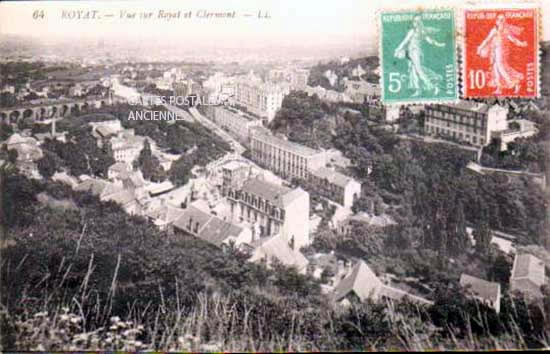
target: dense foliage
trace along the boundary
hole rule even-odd
[[[500,315],[481,305],[465,299],[458,289],[447,286],[437,289],[433,308],[421,308],[405,304],[395,305],[364,303],[340,310],[332,309],[320,293],[319,284],[276,263],[272,271],[248,262],[236,250],[225,253],[198,239],[161,232],[145,219],[125,214],[116,204],[101,202],[90,194],[72,192],[68,187],[55,183],[44,185],[15,174],[4,175],[6,198],[16,203],[4,203],[8,224],[8,239],[15,241],[2,247],[1,284],[10,284],[1,295],[2,348],[57,350],[62,349],[119,348],[184,348],[192,336],[199,344],[217,343],[217,348],[240,350],[420,349],[431,348],[485,348],[500,345],[514,347],[538,347],[544,344],[548,324],[542,314],[544,307],[530,306],[519,300],[506,299]],[[74,203],[73,207],[61,209],[36,202],[36,195],[41,192]],[[118,316],[132,321],[118,325]],[[48,325],[49,331],[34,330]],[[135,328],[134,334],[121,330]],[[72,326],[62,321],[74,319]],[[66,315],[69,310],[78,315]],[[486,341],[490,332],[493,340]],[[88,342],[88,335],[96,341]],[[119,340],[113,342],[117,332]]]

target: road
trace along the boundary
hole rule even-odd
[[[179,116],[184,118],[185,121],[193,122],[197,122],[210,130],[214,132],[230,145],[232,147],[236,154],[240,155],[247,149],[235,139],[231,135],[201,114],[197,109],[193,107],[189,109],[189,112],[186,111],[178,107],[167,104],[163,105],[170,111],[175,113]]]
[[[227,132],[201,114],[196,108],[192,107],[189,111],[192,117],[201,124],[209,129],[213,131],[217,134],[230,145],[237,154],[240,155],[247,149],[241,144]]]
[[[171,112],[175,113],[181,118],[185,121],[190,122],[194,122],[195,120],[188,112],[182,109],[172,105],[166,104],[163,106]]]

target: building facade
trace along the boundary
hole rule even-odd
[[[424,129],[426,134],[447,137],[481,147],[491,143],[492,134],[499,131],[504,131],[508,129],[508,124],[507,119],[508,109],[497,105],[492,106],[482,103],[463,101],[457,104],[437,104],[426,106],[425,111],[425,125]]]
[[[286,177],[294,177],[307,180],[311,171],[326,165],[326,155],[324,151],[320,151],[273,136],[264,129],[251,129],[250,147],[252,158],[255,162],[262,164],[274,172],[279,173]]]
[[[238,188],[228,188],[227,197],[230,205],[233,222],[240,222],[245,221],[254,225],[253,239],[273,236],[279,234],[296,249],[309,244],[309,217],[310,207],[309,194],[300,188],[292,189],[257,179],[248,179]]]
[[[233,161],[222,167],[222,195],[226,197],[230,189],[237,190],[241,189],[244,182],[250,177],[251,171],[251,167],[246,165]]]
[[[262,126],[262,121],[242,112],[230,107],[222,106],[213,106],[211,110],[210,118],[219,126],[226,130],[238,140],[242,143],[247,144],[249,143],[250,131],[252,127]]]
[[[113,153],[113,156],[116,162],[123,162],[131,165],[134,160],[138,157],[144,145],[145,138],[140,136],[136,136],[133,129],[129,129],[118,133],[117,136],[113,137],[110,141]]]
[[[309,75],[309,70],[305,69],[297,68],[288,68],[284,69],[273,69],[268,72],[268,81],[279,83],[284,82],[290,85],[292,89],[299,90],[303,90],[307,87]]]
[[[345,207],[351,207],[356,199],[360,197],[361,193],[361,184],[354,179],[331,169],[324,167],[312,171],[309,175],[309,181],[321,195]]]
[[[546,283],[545,266],[544,262],[540,259],[530,254],[522,254],[515,256],[510,279],[510,291],[513,293],[517,292],[530,299],[539,299],[544,297],[541,288]]]
[[[496,313],[500,313],[501,291],[500,283],[491,282],[475,277],[463,273],[460,278],[460,286],[465,289],[466,293],[472,298],[477,300],[494,309]]]
[[[244,107],[250,112],[266,120],[268,123],[272,121],[276,113],[282,105],[283,98],[290,92],[290,88],[285,85],[278,85],[270,83],[265,83],[256,81],[238,80],[235,85],[235,103]]]

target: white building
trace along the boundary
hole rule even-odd
[[[89,125],[92,126],[92,134],[97,138],[106,138],[110,136],[114,135],[124,130],[120,120],[115,119],[115,120],[104,121],[100,122],[90,122]]]
[[[310,172],[326,165],[326,156],[325,152],[312,149],[308,147],[279,138],[274,136],[265,129],[257,128],[251,129],[251,140],[250,144],[252,159],[258,163],[262,164],[274,172],[280,173],[284,176],[308,179]]]
[[[543,297],[541,287],[546,284],[545,269],[545,265],[543,261],[532,255],[528,254],[515,255],[515,257],[510,280],[510,292],[518,292],[532,299],[539,299]]]
[[[140,136],[136,136],[133,129],[129,129],[118,133],[117,135],[110,140],[113,153],[115,161],[120,162],[124,162],[127,164],[131,165],[133,162],[139,155],[144,145],[145,138]]]
[[[235,84],[235,94],[234,99],[237,104],[245,107],[250,112],[264,119],[268,122],[271,122],[277,112],[282,105],[283,98],[290,92],[290,87],[286,85],[280,85],[269,83],[265,83],[250,74],[243,78],[239,78]]]
[[[309,75],[309,70],[305,69],[293,68],[276,68],[278,69],[273,69],[268,72],[268,80],[275,83],[285,83],[289,84],[292,89],[299,90],[304,90],[307,86]]]
[[[502,131],[494,132],[493,135],[494,138],[498,138],[500,142],[500,151],[507,151],[509,143],[514,141],[519,138],[527,138],[536,135],[538,132],[538,130],[535,123],[527,120],[509,120],[509,129]],[[510,128],[510,126],[515,123],[520,129],[514,129]]]
[[[309,173],[309,180],[323,196],[345,207],[351,207],[354,201],[361,196],[361,184],[354,179],[343,174],[326,167],[321,167]]]
[[[437,135],[454,139],[466,142],[476,146],[485,146],[490,144],[493,133],[508,130],[508,124],[507,119],[508,109],[497,105],[492,106],[482,103],[467,101],[463,101],[457,104],[436,104],[426,106],[425,110],[426,114],[425,121],[425,133],[431,135]]]
[[[466,274],[462,274],[460,278],[460,284],[464,289],[468,295],[475,299],[480,301],[488,306],[492,308],[498,313],[500,312],[501,292],[501,287],[499,283],[491,282],[481,279]]]
[[[367,82],[363,80],[350,80],[346,78],[344,81],[346,95],[351,98],[354,102],[358,103],[362,103],[366,100],[367,102],[378,101],[381,96],[381,90],[380,85]]]
[[[228,188],[227,195],[230,205],[233,222],[245,221],[253,225],[257,225],[258,234],[253,233],[253,239],[272,236],[280,233],[284,239],[296,249],[310,244],[309,233],[309,217],[310,207],[309,194],[300,188],[292,189],[258,179],[248,179],[238,188]]]

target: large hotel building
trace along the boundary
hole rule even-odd
[[[454,139],[470,143],[475,146],[485,146],[491,143],[491,138],[493,133],[507,130],[508,126],[507,118],[508,110],[498,105],[490,106],[486,104],[466,101],[463,101],[457,104],[436,104],[426,106],[425,127],[425,132],[430,135],[437,135]]]
[[[279,234],[296,249],[309,245],[309,215],[310,209],[309,194],[301,188],[292,189],[274,184],[263,180],[251,178],[237,183],[231,183],[224,186],[231,206],[232,222],[238,222],[245,221],[255,226],[254,227],[253,238],[269,237]]]
[[[272,83],[253,82],[245,80],[239,80],[235,85],[235,102],[240,105],[245,107],[250,112],[264,119],[269,123],[274,118],[277,111],[282,105],[283,98],[290,92],[289,86],[270,84]]]
[[[311,171],[324,167],[326,163],[326,155],[324,151],[318,151],[302,145],[290,142],[272,135],[264,128],[259,127],[251,129],[250,146],[252,159],[273,171],[281,174],[286,177],[295,177],[307,180]]]

